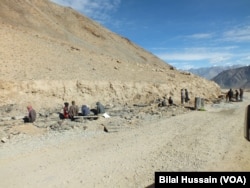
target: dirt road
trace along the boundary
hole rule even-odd
[[[243,102],[226,103],[210,106],[206,106],[206,111],[192,111],[188,113],[148,123],[145,121],[144,125],[131,129],[126,129],[120,132],[112,133],[89,131],[76,131],[72,130],[63,132],[52,132],[46,135],[34,136],[26,137],[17,141],[11,141],[0,146],[0,187],[16,188],[23,187],[29,188],[42,187],[74,188],[81,187],[129,187],[133,188],[142,187],[146,187],[154,182],[154,171],[250,171],[250,144],[244,137],[244,129],[245,107],[250,103],[250,96],[247,92]]]

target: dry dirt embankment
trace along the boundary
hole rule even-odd
[[[249,93],[246,93],[243,102],[227,103],[223,103],[211,106],[206,106],[207,111],[195,111],[165,119],[161,119],[149,122],[145,121],[142,126],[111,134],[103,132],[81,131],[52,132],[44,136],[32,137],[9,142],[1,146],[0,151],[0,183],[1,187],[144,187],[154,182],[154,171],[250,171],[250,165],[249,159],[250,153],[250,145],[243,135],[245,108],[249,103],[250,99]]]
[[[125,82],[121,81],[95,81],[73,80],[60,80],[62,81],[52,80],[48,81],[44,80],[22,81],[0,81],[0,90],[1,88],[0,99],[1,105],[12,105],[16,106],[17,110],[12,112],[21,113],[16,115],[21,115],[26,114],[26,106],[31,103],[38,112],[40,109],[51,108],[61,108],[65,101],[71,102],[74,99],[79,106],[83,104],[95,105],[96,102],[99,101],[107,105],[123,104],[128,103],[130,104],[139,103],[149,104],[159,98],[171,96],[176,104],[180,102],[180,92],[181,88],[188,88],[190,99],[198,96],[211,100],[216,98],[220,93],[219,88],[214,84],[209,82],[204,79],[200,79],[200,82],[192,81],[195,76],[191,75],[189,77],[190,81],[177,84],[173,82],[162,83],[146,82],[137,82],[129,81]]]

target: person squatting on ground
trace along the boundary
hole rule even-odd
[[[31,123],[35,122],[36,118],[36,112],[32,107],[30,104],[28,107],[27,105],[28,115],[23,118],[24,122],[27,123]]]
[[[167,106],[166,97],[163,97],[163,99],[158,105],[158,107],[162,107]]]
[[[89,105],[82,105],[81,112],[83,116],[86,116],[90,115],[90,110],[88,106]]]
[[[72,101],[72,104],[69,109],[69,118],[72,120],[74,120],[74,116],[78,116],[79,111],[79,107],[76,105],[75,101]]]
[[[96,115],[100,114],[104,114],[105,113],[105,109],[103,105],[99,102],[97,102],[96,105]]]
[[[166,106],[170,105],[169,106],[175,105],[171,96],[168,98],[168,105],[167,104],[166,97],[163,97],[163,99],[158,105],[158,107],[162,107]]]
[[[169,105],[172,106],[173,104],[173,98],[172,100],[171,95],[168,100]]]
[[[63,117],[64,119],[68,119],[69,117],[69,104],[70,103],[66,102],[63,104],[65,105],[63,109]]]
[[[164,97],[162,102],[162,106],[167,106],[166,98]]]

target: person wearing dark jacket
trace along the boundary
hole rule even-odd
[[[234,94],[232,89],[230,87],[230,90],[228,92],[228,96],[229,102],[230,102],[234,101],[232,99]]]
[[[183,89],[181,89],[181,104],[184,104],[185,102],[185,90]]]
[[[238,90],[235,90],[235,98],[237,102],[239,99],[239,94]]]
[[[243,88],[241,88],[240,87],[239,92],[240,101],[243,101]]]
[[[103,105],[99,102],[96,103],[96,108],[97,112],[95,113],[100,114],[104,114],[105,113],[105,109]]]
[[[190,100],[188,91],[189,90],[185,89],[185,101],[186,103]]]
[[[172,100],[171,95],[168,100],[168,102],[170,106],[173,105],[173,98]]]

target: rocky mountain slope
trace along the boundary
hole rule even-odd
[[[64,101],[76,100],[78,104],[83,103],[94,104],[97,100],[107,104],[112,103],[132,103],[136,102],[147,103],[163,96],[173,96],[174,100],[178,103],[181,88],[187,88],[190,92],[190,97],[200,96],[209,100],[216,97],[220,94],[220,87],[215,83],[191,74],[184,73],[176,70],[171,66],[126,38],[110,31],[92,20],[70,8],[63,7],[46,0],[0,0],[0,36],[1,40],[0,57],[0,101],[1,105],[12,104],[23,107],[30,103],[38,109],[42,107],[50,107],[62,105]]]
[[[247,66],[238,68],[234,69],[228,70],[222,72],[218,75],[212,79],[214,81],[219,84],[222,88],[250,88],[250,66]]]
[[[226,70],[242,67],[244,65],[234,65],[230,66],[218,66],[208,67],[196,68],[198,69],[193,68],[188,70],[188,72],[192,73],[205,78],[209,80],[213,78],[223,71]]]

